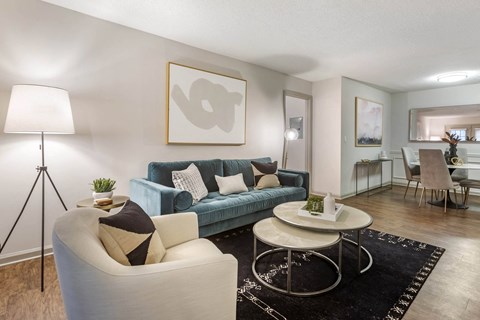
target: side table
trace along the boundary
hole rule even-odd
[[[360,161],[355,163],[355,175],[356,195],[366,192],[368,197],[370,196],[370,191],[376,189],[380,189],[384,187],[383,178],[383,162],[390,162],[391,178],[389,185],[389,189],[393,189],[393,159],[379,159],[377,160],[372,160],[364,162]],[[358,171],[359,167],[367,167],[367,191],[358,192]],[[378,166],[376,165],[380,166],[380,185],[374,188],[370,188],[370,183],[371,167]]]
[[[342,238],[338,232],[321,233],[292,226],[276,218],[267,218],[256,223],[253,228],[254,240],[254,257],[252,265],[252,271],[256,279],[265,286],[275,291],[294,296],[311,296],[323,293],[332,290],[339,284],[342,277],[341,271],[342,265]],[[336,273],[337,277],[334,283],[325,288],[314,291],[294,291],[292,288],[292,251],[309,252],[321,259],[331,266]],[[278,287],[270,283],[268,283],[257,269],[257,264],[259,260],[278,251],[287,251],[287,276],[286,289]],[[338,244],[338,264],[326,256],[317,252],[318,250],[331,247]],[[257,255],[257,253],[257,240],[274,247]]]
[[[112,203],[108,205],[101,206],[94,203],[94,199],[92,198],[88,198],[77,202],[76,205],[78,208],[83,207],[91,207],[98,208],[107,212],[114,208],[120,207],[124,205],[126,201],[130,199],[128,196],[120,195],[114,195],[112,198]]]

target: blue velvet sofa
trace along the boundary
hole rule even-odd
[[[137,203],[151,216],[181,212],[196,212],[198,216],[199,232],[202,237],[214,234],[261,220],[272,215],[272,211],[275,206],[284,202],[305,200],[309,193],[309,172],[278,169],[278,177],[282,187],[254,190],[254,177],[251,165],[252,160],[260,162],[272,162],[269,157],[254,159],[232,159],[224,160],[220,159],[189,161],[161,162],[151,162],[148,166],[147,178],[138,178],[130,180],[130,194],[132,201]],[[208,196],[192,206],[192,197],[189,192],[176,189],[172,181],[172,171],[185,170],[192,162],[196,165],[208,190]],[[248,188],[247,192],[225,195],[221,195],[214,176],[231,176],[242,172],[245,184]]]

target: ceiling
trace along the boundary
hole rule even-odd
[[[404,0],[400,1],[376,0],[97,0],[44,0],[44,1],[99,18],[271,69],[313,82],[339,76],[343,76],[374,85],[391,92],[411,91],[480,82],[480,0]],[[453,71],[469,71],[469,78],[454,84],[441,84],[436,81],[436,75]]]

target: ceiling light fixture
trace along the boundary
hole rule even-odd
[[[468,74],[465,72],[453,72],[455,73],[450,73],[442,74],[437,76],[437,81],[440,82],[447,83],[456,82],[464,80],[468,78]]]

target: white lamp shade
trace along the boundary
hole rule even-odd
[[[16,85],[13,86],[4,129],[5,133],[39,133],[70,134],[75,133],[68,91],[62,89],[36,85]]]
[[[297,140],[299,136],[299,131],[294,128],[289,128],[285,130],[284,137],[288,140]]]

